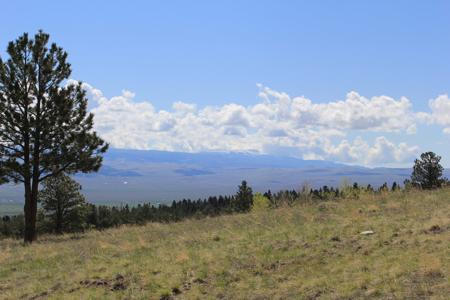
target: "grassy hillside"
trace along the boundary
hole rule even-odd
[[[447,299],[450,292],[450,189],[430,192],[395,193],[329,202],[300,205],[272,210],[262,210],[245,214],[167,224],[150,224],[146,226],[123,227],[102,232],[94,231],[78,236],[42,237],[38,243],[25,248],[19,241],[7,240],[0,241],[0,299],[92,299],[105,298],[112,299],[282,299],[423,299]],[[360,235],[364,230],[374,230],[373,235]]]

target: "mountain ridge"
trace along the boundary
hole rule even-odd
[[[303,184],[307,183],[313,187],[317,187],[325,185],[338,187],[343,183],[357,182],[361,184],[370,184],[376,187],[386,182],[390,184],[394,181],[401,183],[411,175],[411,168],[388,168],[384,167],[374,168],[348,165],[329,161],[311,160],[304,160],[292,157],[232,152],[207,152],[193,153],[146,150],[111,149],[104,155],[104,164],[98,173],[82,174],[75,175],[75,179],[83,185],[83,192],[89,201],[96,203],[127,203],[150,202],[155,203],[168,202],[185,198],[197,199],[213,195],[229,195],[235,193],[237,185],[243,180],[247,180],[254,190],[258,192],[263,192],[269,189],[273,191],[284,189],[298,189]],[[4,185],[0,187],[0,203],[21,202],[23,198],[22,186]]]

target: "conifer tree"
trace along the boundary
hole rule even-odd
[[[238,188],[238,191],[236,195],[236,207],[237,211],[242,212],[248,212],[251,208],[253,205],[253,193],[251,187],[248,186],[246,181],[244,180]]]
[[[49,45],[49,35],[40,31],[31,39],[26,33],[8,44],[7,51],[9,58],[5,61],[0,58],[0,183],[11,181],[18,183],[23,183],[25,203],[24,208],[25,222],[24,241],[30,243],[36,239],[36,220],[39,183],[50,177],[57,175],[63,172],[68,173],[97,171],[101,167],[102,155],[107,149],[107,145],[93,130],[93,115],[87,112],[87,97],[80,83],[73,85],[63,85],[71,73],[71,67],[67,61],[67,53],[55,44]]]
[[[430,189],[440,187],[445,180],[442,178],[443,168],[440,164],[441,157],[432,152],[426,152],[422,153],[420,159],[416,159],[411,177],[411,181],[413,185],[418,186],[424,189]]]
[[[394,181],[391,188],[391,191],[395,191],[399,189],[399,185]]]
[[[85,216],[87,212],[87,206],[84,196],[80,193],[81,189],[81,185],[66,175],[62,173],[55,176],[50,177],[43,181],[43,188],[39,193],[39,202],[41,203],[47,217],[51,218],[54,231],[59,234],[65,231],[72,231],[82,229]]]

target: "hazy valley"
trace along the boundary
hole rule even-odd
[[[387,182],[389,186],[394,181],[401,183],[411,175],[411,168],[370,168],[354,166],[319,160],[302,160],[298,158],[240,153],[186,153],[176,152],[109,149],[104,158],[104,165],[98,173],[77,175],[75,179],[83,185],[83,192],[91,203],[138,203],[142,202],[163,203],[186,198],[196,199],[219,194],[232,194],[236,192],[236,186],[244,179],[248,181],[256,192],[264,192],[269,189],[273,191],[288,189],[299,189],[303,183],[307,183],[313,187],[320,187],[324,185],[338,187],[345,181],[349,183],[357,182],[361,184],[370,184],[375,187]],[[23,200],[23,187],[19,185],[4,185],[0,197],[0,213],[12,210],[4,204],[21,208]]]

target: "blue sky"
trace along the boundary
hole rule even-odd
[[[450,166],[450,135],[443,132],[450,127],[450,105],[448,98],[442,97],[435,101],[434,111],[428,101],[450,92],[450,1],[309,1],[179,1],[1,1],[2,15],[0,22],[0,53],[4,58],[6,43],[24,32],[35,33],[39,28],[50,33],[53,40],[68,51],[73,70],[72,78],[86,82],[92,99],[91,106],[98,117],[98,131],[115,146],[188,151],[248,151],[276,153],[370,165],[406,165],[422,151],[433,150],[442,156],[445,165]],[[408,107],[400,107],[401,96],[408,98]],[[347,93],[356,91],[360,97],[349,99]],[[275,115],[260,113],[265,109],[278,111]],[[320,115],[323,111],[337,114],[333,117]],[[257,106],[269,98],[271,105]],[[373,99],[384,94],[390,99]],[[123,120],[136,123],[123,126]],[[311,101],[310,105],[304,104],[303,97]],[[351,117],[361,111],[361,116],[355,119]],[[287,112],[282,111],[287,100]],[[386,105],[386,115],[380,106]],[[344,101],[342,105],[335,105],[339,100]]]

